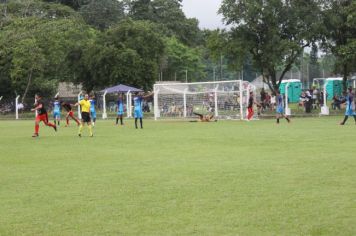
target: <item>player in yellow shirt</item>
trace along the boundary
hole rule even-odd
[[[81,114],[82,118],[81,123],[79,129],[78,136],[81,137],[82,130],[85,124],[86,122],[87,124],[89,129],[90,135],[90,137],[93,137],[93,135],[91,123],[90,110],[91,104],[89,100],[89,95],[87,94],[85,94],[84,99],[75,104],[74,106],[81,106]]]

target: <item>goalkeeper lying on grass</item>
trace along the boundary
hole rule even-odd
[[[193,121],[189,121],[192,122],[212,122],[210,121],[218,122],[216,121],[218,120],[214,119],[214,115],[212,114],[203,115],[195,112],[193,112],[193,114],[198,116],[199,118],[199,120]]]

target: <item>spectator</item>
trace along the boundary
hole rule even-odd
[[[299,103],[298,107],[302,107],[304,110],[305,112],[305,108],[306,96],[305,92],[302,92],[299,98]]]
[[[314,88],[314,90],[312,90],[312,106],[315,110],[317,107],[317,101],[318,101],[317,99],[319,95],[319,92],[317,88]]]
[[[270,99],[271,109],[271,110],[275,110],[276,106],[276,99],[275,92],[272,92],[272,95]]]
[[[264,104],[263,104],[266,98],[266,93],[264,89],[263,87],[260,93],[260,98],[262,103],[263,109],[265,108]]]
[[[324,105],[324,92],[322,91],[320,91],[320,94],[318,99],[319,101],[319,105],[322,106]]]
[[[333,100],[331,106],[332,104],[332,109],[334,110],[338,109],[339,111],[341,108],[342,100],[344,99],[340,99],[342,98],[336,94],[335,94],[332,99]]]
[[[311,113],[312,105],[312,96],[310,92],[310,91],[307,90],[305,94],[305,112],[307,113]]]

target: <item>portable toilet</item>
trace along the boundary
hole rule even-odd
[[[327,78],[325,84],[326,82],[326,91],[328,95],[327,99],[330,100],[332,99],[334,95],[342,95],[343,87],[343,78],[339,77],[337,78]]]
[[[299,98],[301,94],[302,90],[302,84],[300,80],[296,79],[291,79],[287,80],[283,80],[280,85],[280,92],[281,94],[285,94],[286,87],[289,82],[288,93],[288,99],[290,103],[294,103],[299,102]]]

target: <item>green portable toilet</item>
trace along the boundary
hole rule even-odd
[[[334,95],[342,95],[343,86],[342,81],[343,83],[343,78],[339,78],[341,77],[337,78],[327,78],[326,81],[326,90],[328,95],[327,99],[330,100],[332,99]]]
[[[302,84],[300,80],[295,79],[292,79],[288,80],[283,80],[281,83],[280,88],[280,92],[281,94],[285,94],[286,87],[289,82],[288,93],[288,97],[289,103],[294,103],[299,102],[299,98],[301,94],[302,90]]]

